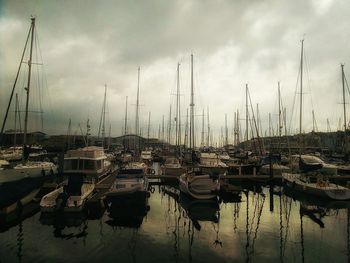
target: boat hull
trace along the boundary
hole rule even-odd
[[[210,199],[216,198],[218,193],[220,189],[220,184],[218,179],[215,179],[208,175],[201,175],[189,176],[188,174],[184,174],[180,176],[180,178],[179,187],[181,192],[195,199],[205,200]]]
[[[295,190],[323,198],[331,199],[336,200],[346,200],[350,199],[350,189],[340,186],[333,184],[329,184],[329,187],[321,187],[314,183],[306,183],[301,180],[300,181],[300,176],[299,174],[295,174],[283,173],[282,176],[283,182],[289,187]]]

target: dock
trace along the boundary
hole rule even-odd
[[[282,176],[280,175],[272,175],[274,176],[266,175],[225,175],[220,177],[220,180],[225,181],[223,180],[228,180],[231,182],[252,183],[256,182],[263,183],[282,183]],[[164,182],[170,181],[179,180],[178,177],[166,175],[150,175],[146,177],[153,180],[164,180]],[[330,182],[343,183],[350,182],[350,176],[348,175],[346,176],[329,176],[328,178]]]

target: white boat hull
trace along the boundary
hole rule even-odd
[[[300,174],[296,174],[282,173],[283,182],[293,189],[310,194],[321,197],[326,198],[337,200],[346,200],[350,199],[350,189],[331,183],[323,186],[316,183],[307,183],[300,179]]]
[[[33,166],[29,165],[19,165],[12,169],[6,169],[0,170],[0,184],[9,182],[13,182],[18,181],[25,178],[34,178],[57,173],[57,169],[55,165],[52,163],[41,163],[44,165],[37,165]]]
[[[196,199],[200,199],[202,200],[215,198],[220,189],[220,184],[218,179],[214,179],[212,178],[208,175],[198,175],[192,176],[188,174],[184,174],[180,176],[180,181],[179,186],[181,191],[186,194]]]

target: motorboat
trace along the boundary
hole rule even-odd
[[[181,165],[178,158],[174,157],[168,157],[162,167],[162,173],[163,175],[172,176],[179,176],[184,172],[184,168]]]
[[[147,151],[142,151],[141,154],[141,160],[145,162],[151,162],[152,160],[152,151],[146,150]]]
[[[91,181],[85,181],[82,175],[70,175],[67,183],[57,189],[49,193],[42,198],[40,204],[41,212],[54,212],[58,211],[69,212],[80,212],[82,211],[87,200],[93,195],[95,188],[95,184]]]
[[[350,199],[350,189],[333,183],[331,183],[319,176],[318,177],[316,182],[311,182],[309,177],[304,174],[300,174],[282,173],[282,179],[285,184],[289,187],[298,191],[303,192],[307,194],[314,195],[320,197],[332,199],[337,200],[346,200]]]
[[[138,204],[144,204],[147,200],[150,195],[148,191],[148,178],[146,177],[145,168],[141,163],[130,163],[123,168],[119,170],[115,181],[110,188],[106,193],[106,203],[122,201],[120,202],[124,203],[130,203],[131,206],[134,206]]]
[[[179,185],[181,192],[182,192],[196,199],[209,199],[216,198],[218,193],[220,190],[220,184],[219,175],[213,175],[206,173],[202,173],[201,169],[193,169],[193,170],[185,173],[180,176]]]
[[[309,172],[316,171],[326,175],[337,175],[337,166],[332,164],[325,163],[323,160],[316,156],[310,155],[292,155],[290,158],[290,165],[289,165],[292,170],[298,171]]]
[[[42,212],[52,212],[56,211],[75,212],[82,211],[86,202],[94,193],[96,183],[102,180],[113,172],[113,168],[105,155],[103,148],[94,146],[90,146],[74,150],[69,150],[64,157],[64,173],[69,179],[60,187],[49,193],[42,198],[40,204]]]
[[[223,174],[227,173],[228,166],[223,162],[220,159],[217,153],[201,153],[200,156],[200,162],[199,166],[202,170],[204,173],[215,174]]]
[[[68,176],[71,175],[81,174],[86,176],[88,179],[92,179],[94,182],[98,182],[107,176],[115,170],[111,162],[107,160],[107,156],[104,151],[103,147],[90,146],[81,148],[74,150],[70,150],[65,154],[64,159],[64,174]]]

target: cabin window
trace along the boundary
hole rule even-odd
[[[64,163],[64,169],[67,170],[71,170],[72,169],[71,160],[65,160]]]
[[[73,170],[77,170],[78,168],[78,160],[74,159],[69,161],[71,161],[71,169]]]
[[[85,160],[84,166],[85,168],[85,170],[93,170],[95,169],[94,165],[94,161],[92,160]]]
[[[96,162],[96,168],[97,170],[101,169],[102,165],[102,160],[100,160]]]
[[[85,169],[84,168],[84,160],[79,160],[79,170]]]

